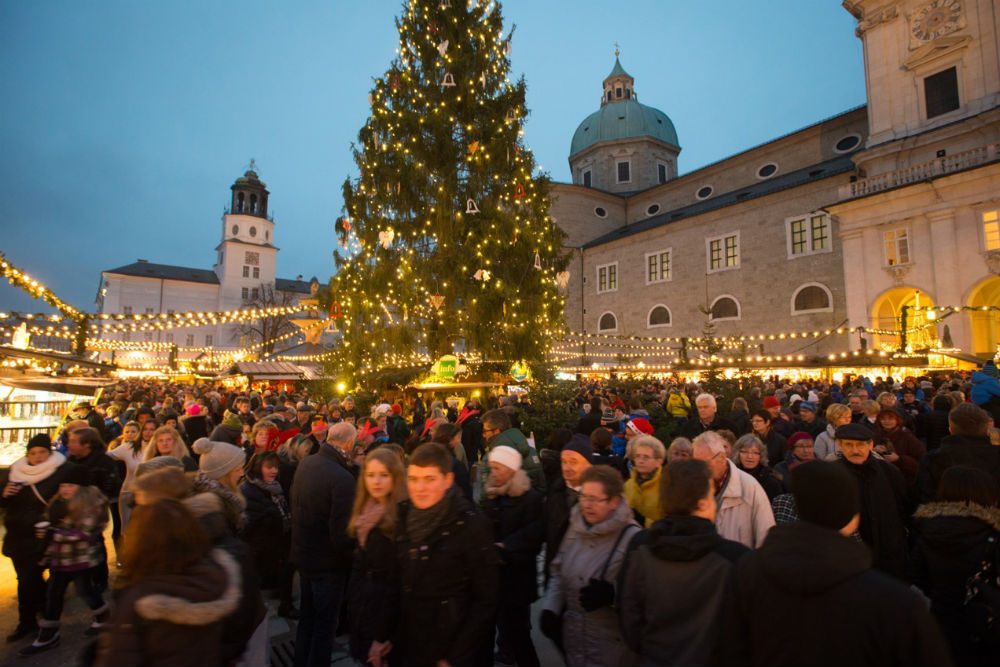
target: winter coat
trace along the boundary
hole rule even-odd
[[[800,419],[793,424],[793,433],[799,431],[806,432],[815,440],[818,436],[826,431],[828,425],[826,421],[820,417],[817,416],[812,423],[808,423]]]
[[[971,378],[972,388],[970,394],[970,398],[973,403],[980,407],[984,405],[994,398],[1000,398],[1000,382],[997,378],[989,376],[981,371],[977,371],[972,374]]]
[[[89,506],[81,506],[75,515],[70,514],[68,501],[58,497],[49,505],[43,517],[51,523],[47,536],[47,541],[42,561],[51,571],[78,572],[96,567],[106,555],[104,551],[103,539],[103,531],[108,521],[108,501],[99,495],[98,500]]]
[[[108,457],[104,446],[94,446],[89,454],[83,457],[68,457],[69,461],[77,465],[85,468],[90,472],[92,485],[97,487],[107,498],[115,498],[118,494],[118,490],[121,486],[121,481],[118,477],[117,467],[115,461]]]
[[[58,452],[52,452],[49,459],[40,466],[29,466],[26,458],[19,459],[13,463],[0,483],[0,491],[5,488],[8,482],[17,482],[23,484],[17,494],[9,497],[0,497],[0,508],[4,508],[4,521],[5,531],[2,554],[13,559],[30,558],[40,559],[45,550],[45,542],[35,537],[34,524],[43,520],[48,501],[57,493],[61,481],[74,465]]]
[[[449,504],[439,524],[426,539],[416,542],[409,537],[406,523],[413,506],[408,501],[401,503],[396,545],[399,561],[402,592],[400,621],[394,651],[399,650],[404,665],[434,665],[440,660],[447,660],[452,667],[479,667],[487,657],[491,660],[498,595],[498,569],[500,562],[489,521],[455,490],[451,489],[441,501]]]
[[[676,418],[686,418],[691,414],[692,406],[691,401],[685,393],[681,392],[672,392],[667,399],[666,408],[667,412],[672,416]]]
[[[466,457],[470,467],[476,463],[483,450],[483,429],[479,410],[469,410],[463,409],[456,423],[462,428],[462,435],[461,439],[462,445],[466,453]]]
[[[645,527],[650,527],[663,516],[660,506],[660,483],[663,467],[659,466],[651,478],[642,483],[638,482],[638,472],[633,468],[631,476],[625,484],[624,493],[627,502],[637,515],[637,519],[644,522]]]
[[[991,642],[979,642],[972,633],[963,603],[966,592],[966,580],[980,569],[982,562],[991,557],[995,559],[995,566],[1000,566],[1000,553],[997,546],[1000,542],[1000,509],[961,502],[936,502],[920,506],[914,516],[914,546],[911,559],[912,581],[930,598],[932,614],[938,619],[945,636],[949,642],[958,665],[980,666],[997,665],[1000,661],[1000,628],[995,632]]]
[[[628,647],[640,656],[642,666],[727,664],[725,657],[725,634],[719,628],[732,628],[742,620],[736,615],[734,577],[736,560],[749,551],[744,545],[721,538],[710,521],[692,516],[667,516],[633,540],[620,576],[618,605],[621,632]]]
[[[692,440],[703,432],[708,431],[728,430],[735,433],[737,428],[728,419],[722,418],[717,415],[709,425],[705,426],[696,415],[691,417],[682,428],[679,435]]]
[[[919,502],[928,502],[935,499],[941,477],[946,469],[955,465],[966,465],[978,468],[992,475],[1000,486],[1000,447],[993,446],[987,436],[980,437],[960,435],[950,435],[941,439],[941,446],[936,450],[927,454],[921,462],[917,485]]]
[[[518,470],[512,479],[506,494],[483,499],[483,509],[493,528],[493,541],[503,545],[500,550],[502,562],[500,569],[500,593],[499,604],[503,606],[527,605],[538,599],[537,557],[544,539],[543,504],[545,499],[533,488],[524,470]]]
[[[593,433],[592,432],[601,426],[602,416],[602,411],[595,411],[591,410],[579,419],[576,428],[574,432],[589,436]]]
[[[916,434],[926,442],[926,450],[930,452],[935,450],[940,446],[942,439],[950,435],[948,415],[948,410],[932,410],[919,415],[916,419]]]
[[[752,477],[759,483],[764,490],[769,501],[778,495],[785,492],[785,485],[772,468],[768,466],[759,465],[752,469],[748,470],[737,464],[738,468]]]
[[[834,425],[828,424],[824,432],[818,435],[814,440],[814,451],[816,459],[821,460],[828,460],[835,455],[838,450],[834,436],[836,429]]]
[[[488,442],[486,448],[486,453],[499,446],[506,446],[514,448],[522,457],[522,468],[527,474],[532,483],[532,487],[540,493],[545,494],[545,478],[540,459],[535,448],[528,444],[527,440],[521,431],[515,427],[504,431]],[[480,477],[485,485],[489,471],[488,466],[481,466]]]
[[[568,667],[614,667],[623,664],[628,651],[619,629],[616,608],[606,607],[587,612],[580,604],[580,591],[595,577],[612,583],[616,582],[630,542],[640,531],[630,508],[623,498],[618,506],[604,522],[591,526],[584,521],[579,504],[572,509],[569,528],[551,565],[551,573],[542,608],[562,615],[562,636]]]
[[[267,490],[248,481],[240,485],[240,490],[246,500],[245,518],[241,536],[250,549],[264,588],[274,588],[277,584],[277,576],[282,563],[288,559],[290,549],[291,525],[287,502],[282,493],[280,500],[276,501]],[[279,506],[279,502],[284,503],[284,513]]]
[[[473,493],[470,476],[470,468],[463,462],[452,452],[452,470],[454,477],[454,485],[459,488],[468,501],[473,502]],[[455,451],[460,450],[464,450],[460,445]]]
[[[350,566],[354,545],[352,540],[347,537],[346,530],[353,504],[356,483],[343,454],[328,443],[324,443],[316,454],[307,457],[298,465],[292,486],[292,536],[291,559],[305,575],[332,572],[346,574]]]
[[[350,629],[350,651],[352,656],[363,664],[367,663],[369,649],[373,641],[386,642],[393,638],[399,622],[400,589],[399,584],[399,566],[396,546],[393,539],[385,534],[380,526],[375,526],[370,531],[363,547],[359,544],[354,554],[354,560],[348,590],[348,602]],[[390,655],[390,661],[397,657]]]
[[[872,568],[869,548],[830,529],[806,522],[776,525],[759,550],[746,554],[737,565],[737,596],[743,620],[726,628],[727,639],[750,666],[775,667],[831,666],[882,667],[890,665],[922,667],[947,667],[953,664],[940,630],[927,610],[926,602],[902,583]],[[794,627],[776,633],[776,620],[794,621]]]
[[[769,500],[763,488],[750,474],[742,471],[731,461],[727,461],[730,470],[728,483],[721,494],[721,499],[717,496],[718,505],[716,523],[719,534],[724,538],[739,542],[750,548],[759,547],[770,529],[775,523]]]
[[[893,463],[902,473],[908,487],[912,486],[916,481],[920,460],[924,457],[926,450],[924,443],[920,442],[910,430],[902,426],[888,432],[879,424],[876,428],[873,440],[875,445],[884,444],[889,444],[899,458]]]
[[[767,448],[769,462],[779,462],[786,458],[788,451],[787,439],[773,427],[768,430],[767,435],[762,438],[758,435]],[[773,424],[777,426],[777,420]]]
[[[906,488],[902,473],[893,465],[871,455],[862,465],[856,465],[844,458],[838,459],[837,463],[844,466],[857,481],[860,493],[861,505],[859,533],[864,543],[870,547],[873,553],[873,567],[904,580],[906,572],[906,526],[910,511]]]
[[[122,591],[118,597],[108,630],[101,634],[97,667],[131,667],[138,665],[153,667],[202,667],[222,664],[219,648],[223,640],[223,622],[238,606],[241,596],[241,575],[238,563],[223,549],[214,549],[210,556],[184,572],[149,577]]]
[[[559,476],[547,495],[544,507],[545,537],[545,557],[544,570],[547,581],[549,577],[551,564],[557,554],[564,536],[569,526],[571,512],[578,502],[578,491],[568,488],[560,472]]]
[[[750,418],[749,413],[745,410],[740,409],[732,411],[727,418],[734,426],[737,430],[733,433],[738,437],[751,432]]]
[[[183,417],[183,433],[185,441],[190,448],[194,442],[202,437],[208,437],[210,423],[207,415],[196,415]]]

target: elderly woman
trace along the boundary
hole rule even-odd
[[[757,436],[748,433],[737,440],[731,460],[736,464],[737,468],[751,475],[762,487],[770,500],[784,492],[783,485],[768,465],[768,450]]]
[[[773,470],[775,475],[787,489],[790,484],[790,473],[800,464],[815,459],[814,444],[813,438],[806,431],[799,431],[792,434],[788,440],[790,452],[786,459],[776,464]]]
[[[836,458],[838,452],[834,437],[834,433],[839,426],[851,423],[852,419],[852,413],[850,407],[844,404],[836,403],[829,406],[826,411],[827,426],[825,431],[817,436],[814,443],[815,458],[821,460],[828,460]]]
[[[193,472],[199,469],[191,455],[186,444],[178,431],[170,426],[161,426],[155,430],[151,441],[144,451],[143,460],[148,461],[160,456],[171,456],[181,461],[186,472]]]
[[[550,569],[549,586],[544,598],[540,624],[542,632],[565,648],[567,667],[588,667],[619,665],[626,656],[627,650],[620,632],[617,614],[613,607],[615,600],[615,584],[630,542],[640,530],[623,495],[624,489],[620,474],[609,467],[597,465],[589,468],[580,476],[581,488],[579,501],[571,510],[570,524]]]
[[[689,460],[693,457],[692,450],[692,444],[689,439],[682,437],[678,437],[673,440],[667,450],[666,457],[668,464],[676,460]]]
[[[772,416],[768,410],[758,410],[751,415],[750,423],[753,435],[757,437],[766,447],[766,453],[769,459],[775,461],[782,461],[787,454],[787,439],[774,428],[772,422],[782,418]]]
[[[921,460],[926,452],[926,447],[911,431],[904,426],[904,419],[896,410],[891,408],[881,410],[877,417],[877,424],[873,440],[875,451],[883,456],[885,460],[895,465],[902,473],[908,485],[912,486],[915,482]]]
[[[625,484],[624,492],[626,500],[635,513],[637,520],[648,528],[663,516],[660,506],[659,482],[666,453],[663,443],[653,436],[644,435],[630,441],[628,456],[632,463],[632,475]]]

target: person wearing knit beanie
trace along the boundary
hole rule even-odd
[[[849,472],[842,466],[832,462],[810,461],[796,467],[791,473],[791,491],[795,499],[800,521],[805,521],[838,531],[848,525],[861,511],[860,499],[858,485]]]
[[[593,448],[589,437],[579,433],[573,435],[569,442],[563,448],[562,452],[574,452],[589,462],[593,459]]]
[[[496,447],[492,448],[489,454],[489,462],[501,464],[514,471],[519,470],[523,462],[523,458],[517,450],[511,447],[501,445]]]
[[[26,450],[29,451],[37,447],[52,450],[52,441],[50,435],[43,433],[39,433],[32,437],[27,444]]]
[[[246,455],[243,449],[228,443],[213,441],[206,438],[201,438],[194,443],[193,450],[200,455],[199,464],[200,471],[212,479],[220,480],[237,469],[242,470],[246,460]]]

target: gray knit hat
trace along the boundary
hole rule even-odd
[[[178,458],[171,456],[158,456],[154,458],[139,464],[136,470],[136,477],[141,477],[161,469],[165,469],[170,467],[174,467],[183,470],[183,464]]]
[[[194,451],[200,455],[199,466],[200,471],[210,478],[219,479],[237,467],[242,468],[247,460],[244,450],[226,442],[214,441],[204,437],[197,440],[193,446]]]

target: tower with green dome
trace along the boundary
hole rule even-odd
[[[674,125],[668,116],[660,110],[640,103],[634,88],[634,78],[623,69],[617,54],[614,68],[604,80],[600,109],[588,116],[578,127],[573,136],[569,158],[573,183],[615,193],[641,191],[675,178],[677,174],[677,158],[681,150]]]

